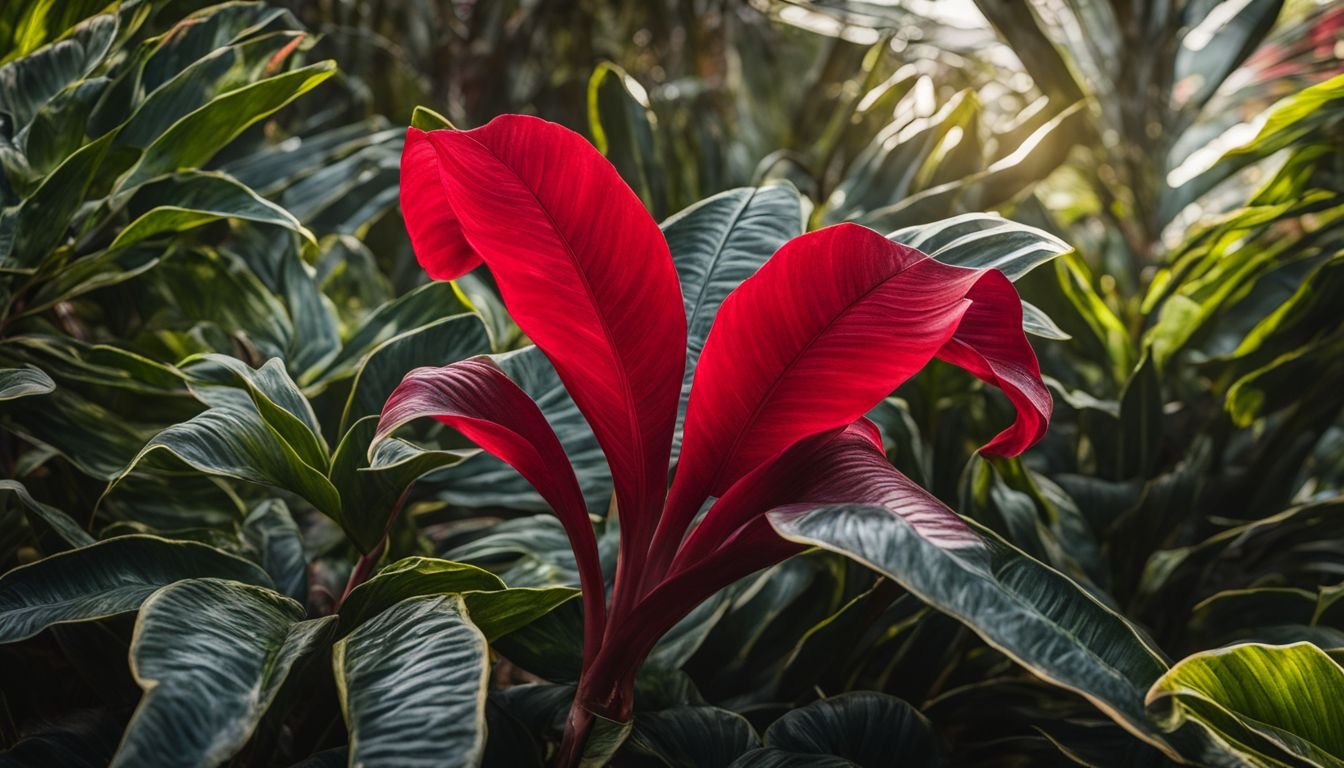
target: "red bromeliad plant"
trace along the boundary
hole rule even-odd
[[[585,631],[582,670],[558,762],[577,763],[595,715],[622,722],[631,718],[634,675],[660,636],[699,603],[735,580],[798,552],[803,547],[777,536],[766,513],[801,505],[851,503],[880,504],[951,547],[973,535],[961,519],[887,463],[877,429],[862,416],[936,356],[1004,390],[1017,409],[1017,420],[981,450],[1015,456],[1042,438],[1052,406],[1021,324],[1022,308],[1014,287],[1000,272],[949,266],[860,226],[844,224],[805,234],[788,243],[723,301],[695,368],[678,461],[669,487],[669,464],[686,360],[687,322],[678,277],[663,233],[613,167],[578,134],[539,119],[505,115],[474,131],[409,131],[402,163],[402,207],[417,257],[433,279],[453,279],[483,263],[488,266],[515,321],[549,359],[597,438],[611,468],[620,534],[618,562],[608,601],[589,512],[560,442],[536,404],[487,357],[411,372],[386,402],[378,439],[412,419],[430,414],[517,469],[547,501],[566,529],[580,571]]]

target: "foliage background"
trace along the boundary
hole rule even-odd
[[[286,4],[122,3],[112,23],[90,22],[103,3],[32,1],[0,12],[3,131],[0,232],[1,558],[4,569],[127,533],[198,542],[257,564],[314,619],[331,613],[359,556],[385,545],[388,560],[427,554],[487,567],[512,588],[551,589],[553,608],[574,580],[563,537],[528,488],[502,468],[476,457],[416,482],[394,523],[386,522],[410,469],[355,472],[382,399],[410,367],[523,346],[484,277],[427,286],[395,212],[401,133],[421,104],[468,128],[506,111],[538,114],[592,136],[659,220],[721,190],[784,180],[800,190],[809,227],[853,219],[885,232],[987,210],[1055,235],[1075,249],[1020,277],[1057,410],[1048,439],[1021,461],[985,460],[972,453],[1011,412],[961,372],[935,366],[875,411],[894,464],[956,509],[1065,575],[1133,624],[1172,661],[1242,640],[1342,649],[1344,378],[1341,74],[1344,7],[1318,2],[787,2],[312,1]],[[1123,730],[1078,692],[1045,684],[956,620],[842,557],[816,552],[789,561],[736,587],[685,624],[683,645],[640,688],[647,711],[706,704],[740,714],[761,734],[782,712],[849,691],[878,691],[903,699],[952,765],[1159,765],[1171,758]],[[144,593],[93,611],[104,621],[64,625],[0,648],[1,742],[19,766],[56,754],[105,765],[142,694],[126,663]],[[563,684],[577,648],[570,602],[527,625],[496,629],[492,733],[519,733],[526,757],[487,752],[487,760],[538,760],[554,730],[543,679]],[[234,763],[287,765],[343,749],[348,721],[324,659],[256,711]],[[1344,762],[1341,733],[1302,735],[1334,758],[1284,756],[1286,737],[1221,723],[1225,751],[1255,765]],[[638,728],[620,755],[632,764],[706,764],[686,723],[670,716]],[[409,476],[458,460],[451,437],[425,432]],[[580,480],[600,498],[604,469],[589,456]],[[200,437],[222,432],[241,436],[227,451]],[[1207,764],[1221,760],[1191,747],[1182,757]],[[1344,691],[1330,669],[1314,685]],[[519,354],[519,375],[546,376]]]

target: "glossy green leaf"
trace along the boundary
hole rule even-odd
[[[893,579],[929,604],[965,623],[983,640],[1045,680],[1082,695],[1131,732],[1159,742],[1162,737],[1147,718],[1142,696],[1167,666],[1133,626],[1061,574],[1037,562],[983,529],[968,529],[969,537],[944,543],[927,537],[903,518],[881,507],[839,506],[789,513],[771,513],[771,523],[784,538],[842,553]]]
[[[452,130],[457,129],[448,119],[437,112],[427,107],[417,105],[413,110],[411,122],[412,126],[424,131],[445,129]]]
[[[12,495],[26,511],[30,526],[36,520],[44,527],[52,531],[62,544],[61,549],[75,549],[93,544],[96,540],[67,514],[51,506],[40,502],[33,498],[24,485],[15,480],[0,480],[0,500]]]
[[[213,476],[227,477],[289,490],[302,496],[324,513],[336,517],[340,512],[340,495],[323,472],[307,464],[276,429],[267,423],[248,394],[241,390],[223,387],[212,387],[206,396],[211,407],[188,421],[171,426],[155,435],[121,471],[112,483],[113,487],[145,461],[161,453],[170,455],[196,470]]]
[[[745,755],[733,764],[738,768],[760,768],[810,764],[823,765],[856,765],[865,768],[881,768],[897,758],[903,765],[938,766],[944,763],[942,751],[929,721],[909,704],[893,696],[871,692],[852,692],[816,702],[784,714],[766,730],[765,748]]]
[[[202,166],[224,146],[250,125],[271,114],[335,74],[334,62],[326,61],[274,76],[228,92],[185,116],[160,135],[145,149],[143,157],[121,182],[121,189],[130,189],[158,175],[182,169]]]
[[[730,292],[759,269],[779,247],[802,232],[801,202],[797,190],[786,182],[763,187],[734,189],[713,196],[670,217],[662,225],[678,273],[687,314],[687,357],[673,450],[674,460],[680,448],[681,430],[696,364],[720,305]]]
[[[892,232],[887,238],[917,249],[944,263],[975,269],[998,269],[1014,282],[1037,267],[1073,249],[1057,237],[1042,230],[1006,219],[999,215],[987,213],[968,213],[928,224],[909,227]]]
[[[86,19],[58,39],[5,64],[0,69],[0,112],[9,116],[12,130],[17,131],[28,124],[39,107],[70,83],[85,76],[95,68],[107,54],[118,30],[118,21],[116,13],[104,13]],[[23,54],[25,48],[38,38],[31,37],[0,56],[7,61],[15,54]],[[40,13],[43,9],[43,3],[35,3],[30,11]],[[52,11],[47,3],[45,16]],[[34,21],[40,20],[42,16],[34,16]]]
[[[603,61],[596,66],[588,82],[587,103],[589,125],[596,148],[608,158],[657,219],[667,212],[667,186],[654,125],[655,120],[645,89],[630,75],[614,63]]]
[[[454,594],[409,598],[378,614],[334,646],[333,664],[350,740],[350,764],[370,768],[394,768],[475,766],[481,758],[485,742],[485,697],[489,671],[486,639],[468,620],[463,600]]]
[[[386,566],[375,576],[352,591],[341,606],[342,632],[346,634],[386,609],[408,598],[455,593],[462,596],[472,622],[488,638],[496,638],[517,630],[576,596],[578,591],[568,587],[508,588],[498,576],[475,566],[435,558],[408,557]]]
[[[1151,687],[1147,699],[1167,729],[1173,730],[1188,722],[1208,731],[1221,746],[1252,766],[1344,766],[1344,667],[1310,642],[1283,646],[1245,644],[1199,653],[1178,662]]]
[[[4,401],[37,395],[42,395],[52,392],[56,387],[55,383],[44,371],[32,366],[0,369],[0,401]]]
[[[629,741],[634,748],[671,768],[725,768],[744,753],[760,746],[760,738],[745,718],[728,710],[706,706],[689,706],[637,714]]]
[[[291,213],[258,195],[232,178],[217,172],[183,171],[162,182],[150,185],[138,195],[135,202],[149,209],[120,231],[110,247],[116,250],[156,236],[173,235],[215,221],[227,219],[239,219],[282,227],[298,234],[315,248],[316,242],[313,236]]]
[[[283,500],[269,499],[255,506],[243,520],[242,529],[243,536],[256,553],[256,558],[272,579],[280,593],[298,602],[306,602],[308,590],[307,563],[301,531]]]
[[[368,416],[356,422],[345,435],[332,457],[328,478],[340,495],[340,515],[335,517],[355,545],[363,552],[370,552],[377,547],[387,529],[391,515],[399,506],[400,500],[414,482],[428,472],[460,463],[475,451],[425,450],[395,438],[381,442],[371,462],[367,452],[377,428],[378,416]]]
[[[187,579],[207,577],[225,578],[270,587],[270,579],[264,571],[252,563],[201,544],[142,535],[117,537],[56,555],[12,570],[0,577],[0,642],[12,642],[31,637],[50,625],[98,619],[136,610],[151,593],[163,586]]]
[[[313,409],[289,375],[280,359],[273,358],[254,370],[237,359],[225,355],[209,354],[187,359],[181,365],[182,369],[197,382],[195,392],[202,401],[213,406],[218,384],[227,387],[240,387],[248,393],[255,408],[269,426],[311,467],[320,471],[326,469],[328,462],[327,448],[320,435],[320,427]],[[222,403],[227,407],[231,396]]]
[[[471,311],[470,307],[464,304],[451,283],[443,281],[433,281],[412,290],[400,297],[379,307],[368,315],[364,323],[346,342],[338,355],[329,362],[320,374],[304,378],[301,382],[306,386],[314,381],[323,385],[354,376],[366,358],[373,350],[395,337],[401,336],[449,316]]]
[[[128,725],[112,766],[219,766],[231,758],[245,745],[296,663],[328,639],[336,621],[331,617],[305,621],[302,606],[267,589],[220,579],[192,579],[167,586],[154,593],[142,604],[130,650],[132,672],[145,693]]]

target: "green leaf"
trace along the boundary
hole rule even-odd
[[[121,190],[129,190],[156,176],[181,169],[203,166],[224,146],[250,125],[271,114],[335,74],[336,68],[333,61],[325,61],[262,80],[226,93],[185,116],[156,138],[146,149],[141,159],[120,183]]]
[[[619,722],[597,715],[593,715],[593,722],[588,734],[579,763],[579,768],[604,768],[609,765],[631,731],[632,721]]]
[[[334,627],[334,617],[305,621],[302,606],[267,589],[220,579],[193,579],[166,586],[149,597],[141,607],[130,649],[131,669],[144,694],[126,729],[112,766],[217,766],[234,756],[248,741],[296,663],[325,641]]]
[[[893,696],[871,692],[853,692],[815,702],[784,714],[767,729],[765,736],[766,748],[749,753],[734,763],[737,768],[800,765],[856,765],[865,768],[879,768],[890,765],[893,758],[898,756],[902,764],[937,767],[945,762],[931,725],[925,717],[907,703]],[[833,756],[841,760],[826,760],[824,756]]]
[[[403,495],[418,478],[434,470],[459,463],[474,451],[425,450],[395,438],[380,443],[371,463],[367,454],[377,427],[378,416],[369,416],[357,421],[341,440],[331,461],[329,479],[340,495],[339,516],[335,518],[358,549],[366,553],[373,551],[381,541],[393,512],[398,506]]]
[[[175,236],[179,233],[215,221],[227,219],[239,219],[282,227],[296,233],[316,249],[315,237],[286,210],[263,198],[231,177],[217,172],[183,171],[159,183],[148,185],[137,194],[134,204],[150,208],[133,221],[117,235],[110,248],[117,249],[154,237],[166,234]]]
[[[1120,463],[1116,475],[1121,479],[1147,475],[1156,466],[1163,438],[1164,406],[1160,379],[1154,357],[1150,352],[1143,357],[1122,391],[1119,407],[1118,454]]]
[[[976,166],[983,163],[975,138],[980,106],[975,92],[968,89],[956,93],[935,115],[917,118],[907,123],[895,120],[875,136],[869,144],[856,158],[848,173],[829,196],[820,212],[822,221],[827,224],[856,219],[866,215],[880,215],[893,204],[910,199],[915,192],[942,185],[930,183],[940,164],[957,156],[949,152],[959,144],[974,150]]]
[[[362,326],[347,341],[337,356],[329,362],[321,373],[300,380],[305,385],[323,386],[355,375],[369,354],[379,346],[394,338],[406,334],[452,315],[471,311],[470,307],[463,303],[452,283],[445,281],[433,281],[412,290],[393,301],[380,306],[368,316]]]
[[[485,743],[485,700],[489,671],[486,638],[469,622],[462,598],[453,594],[409,598],[378,614],[334,646],[333,665],[350,741],[350,765],[397,768],[475,766],[483,754]]]
[[[50,625],[99,619],[134,610],[154,591],[168,584],[192,578],[211,577],[226,578],[269,587],[269,576],[253,563],[201,544],[143,535],[130,535],[102,541],[82,548],[60,553],[12,570],[0,577],[0,642],[13,642],[31,637]]]
[[[20,53],[24,47],[21,43],[2,57],[9,60],[15,53],[24,56],[0,66],[0,113],[8,114],[10,129],[16,133],[27,125],[40,107],[70,83],[84,77],[96,67],[107,54],[118,31],[118,21],[116,13],[105,13],[86,19],[59,39],[25,55]],[[43,3],[32,6],[32,12],[40,12]]]
[[[74,549],[92,545],[96,540],[67,514],[55,508],[37,501],[29,493],[24,485],[14,480],[5,479],[0,481],[0,500],[11,493],[27,511],[29,524],[35,519],[51,530],[59,539],[63,545],[60,549]]]
[[[301,532],[284,501],[279,499],[269,499],[255,506],[243,521],[242,529],[243,537],[255,551],[258,560],[277,586],[278,592],[297,601],[306,602],[308,589],[307,564]]]
[[[887,238],[919,250],[944,263],[975,269],[998,269],[1015,282],[1037,267],[1073,249],[1057,237],[1042,230],[1012,221],[991,213],[968,213],[928,224],[909,227],[891,233]]]
[[[653,124],[655,119],[644,88],[631,76],[614,63],[605,61],[598,64],[588,82],[587,103],[589,124],[596,148],[608,158],[657,219],[667,211],[667,186]]]
[[[1163,748],[1162,736],[1148,719],[1143,707],[1143,694],[1167,667],[1134,627],[1061,574],[1037,562],[984,529],[969,523],[968,536],[944,541],[925,536],[909,522],[880,506],[833,506],[798,512],[774,512],[769,520],[785,539],[838,552],[886,575],[929,604],[963,622],[983,640],[1041,678],[1082,695],[1124,727]]]
[[[455,126],[445,117],[428,107],[417,105],[412,112],[411,125],[415,128],[426,131],[445,129],[450,130],[456,130]]]
[[[149,91],[145,99],[134,105],[134,112],[117,131],[117,145],[144,149],[177,121],[225,93],[247,85],[279,70],[286,57],[307,35],[301,31],[282,30],[255,36],[235,45],[224,44],[212,50],[199,50],[191,60],[178,58],[197,42],[206,42],[196,31],[203,24],[209,33],[213,21],[226,14],[217,14],[211,19],[203,20],[168,37],[147,62],[141,86]],[[170,73],[159,68],[171,58],[177,67]],[[157,81],[160,76],[169,77],[162,85]],[[228,43],[227,39],[215,38],[215,43]],[[103,109],[110,110],[116,108],[109,104]],[[107,113],[99,117],[111,118]]]
[[[474,314],[463,314],[444,318],[387,339],[367,353],[359,364],[341,420],[342,429],[362,417],[379,414],[385,402],[407,372],[421,366],[442,365],[490,351],[491,341],[481,318]]]
[[[52,392],[56,387],[55,382],[43,371],[33,366],[26,366],[22,368],[12,368],[0,369],[0,401],[11,400],[36,395],[42,395]]]
[[[1344,73],[1285,96],[1262,114],[1262,121],[1254,137],[1228,148],[1222,154],[1216,151],[1228,142],[1215,139],[1200,152],[1193,152],[1168,175],[1159,204],[1159,225],[1165,225],[1189,205],[1249,164],[1295,144],[1315,131],[1323,129],[1337,118],[1336,102],[1344,98]]]
[[[188,359],[181,364],[182,369],[197,382],[194,392],[204,402],[213,406],[219,385],[232,388],[241,384],[250,397],[255,408],[269,426],[312,468],[325,472],[328,464],[328,450],[320,435],[320,425],[309,403],[289,376],[281,360],[274,357],[255,370],[235,358],[224,355],[208,354]]]
[[[1323,651],[1308,642],[1281,646],[1245,644],[1198,653],[1177,663],[1153,685],[1146,698],[1168,731],[1189,722],[1206,731],[1226,750],[1255,766],[1344,766],[1344,669]]]
[[[578,595],[578,590],[567,587],[508,588],[498,576],[475,566],[435,558],[408,557],[386,566],[375,576],[352,591],[340,608],[342,633],[347,633],[402,600],[415,597],[458,593],[464,600],[473,624],[490,640],[521,628]]]
[[[265,421],[250,396],[244,391],[223,387],[201,389],[211,408],[187,421],[173,425],[156,434],[114,478],[104,496],[148,458],[162,453],[173,456],[195,470],[219,477],[227,477],[284,489],[299,494],[330,517],[337,518],[341,510],[339,494],[323,472],[306,463],[277,430]]]
[[[741,282],[755,273],[786,241],[802,233],[801,199],[796,189],[786,182],[758,188],[743,188],[726,191],[698,203],[674,215],[662,224],[680,280],[687,316],[687,360],[678,415],[678,426],[674,434],[673,459],[680,453],[681,430],[695,368],[713,321],[722,302]]]
[[[641,712],[636,715],[629,742],[632,747],[672,768],[725,768],[744,753],[760,746],[760,739],[748,721],[737,713],[711,706],[689,706],[650,712]]]
[[[111,139],[110,133],[82,147],[63,161],[19,207],[16,216],[13,250],[9,255],[0,251],[0,267],[16,267],[24,269],[36,269],[44,262],[50,251],[63,243],[69,236],[70,223],[79,207],[84,201],[90,182],[106,155]]]

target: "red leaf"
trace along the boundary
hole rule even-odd
[[[874,231],[848,223],[805,234],[789,242],[723,302],[698,363],[685,422],[682,455],[655,545],[654,569],[661,567],[705,497],[721,494],[748,471],[804,437],[850,424],[922,367],[948,342],[970,303],[965,297],[978,273],[944,266],[914,249],[891,242]]]
[[[460,432],[478,446],[514,467],[545,499],[564,526],[578,564],[585,603],[585,622],[595,622],[585,629],[585,644],[593,643],[593,652],[602,633],[604,593],[603,580],[593,529],[578,482],[558,438],[535,403],[487,357],[477,357],[438,368],[418,368],[408,373],[385,403],[374,439],[375,445],[399,427],[417,418],[432,417]]]
[[[575,132],[535,118],[508,115],[472,131],[409,131],[403,169],[408,195],[428,199],[403,208],[412,234],[441,226],[437,241],[423,237],[415,243],[418,258],[432,276],[453,277],[472,264],[460,246],[464,242],[490,269],[517,324],[551,360],[573,399],[590,423],[612,469],[622,520],[622,538],[641,545],[623,548],[627,559],[640,551],[664,498],[669,451],[685,359],[686,323],[677,275],[662,232],[609,162]],[[460,226],[461,242],[452,231]]]
[[[744,476],[718,500],[685,541],[665,579],[649,591],[625,625],[630,628],[622,638],[635,653],[647,648],[687,612],[722,588],[751,573],[781,561],[805,548],[777,536],[766,514],[841,504],[870,504],[884,507],[907,520],[924,537],[944,548],[983,547],[983,540],[951,509],[890,465],[881,449],[876,427],[863,418],[845,428],[808,438]]]
[[[456,278],[480,265],[481,260],[464,238],[460,222],[447,200],[438,177],[436,152],[430,143],[419,139],[423,132],[410,127],[403,149],[400,180],[400,202],[403,216],[417,259],[431,278],[449,280]]]
[[[697,366],[686,419],[682,457],[653,549],[653,579],[657,577],[703,499],[721,494],[751,470],[803,438],[850,424],[939,354],[1006,389],[1021,412],[1017,424],[990,443],[994,451],[1021,451],[1041,436],[1050,408],[1035,359],[1021,329],[1020,301],[1002,273],[949,266],[862,227],[844,223],[798,237],[788,243],[723,303]]]
[[[1038,361],[1021,327],[1022,310],[1020,298],[1009,280],[998,271],[987,271],[966,295],[973,303],[962,319],[954,336],[938,353],[939,358],[962,368],[983,380],[1002,389],[1015,407],[1017,414],[1014,424],[1001,432],[982,448],[982,452],[1000,455],[1018,455],[1044,437],[1053,408],[1052,398],[1041,377]]]

